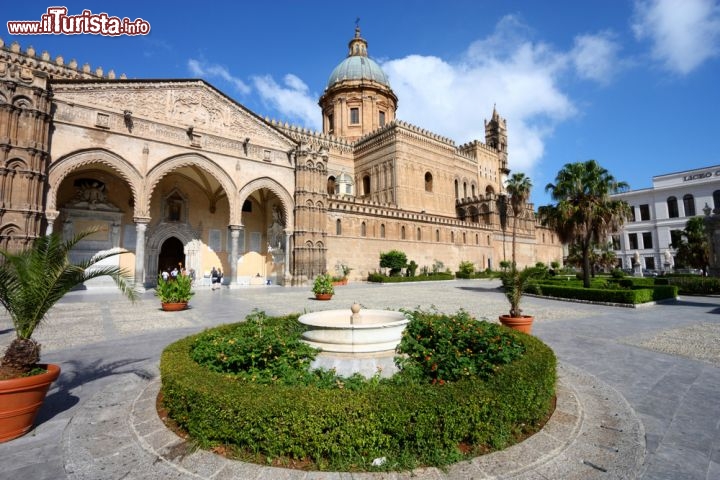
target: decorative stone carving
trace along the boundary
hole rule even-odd
[[[229,101],[199,81],[179,81],[175,82],[131,83],[108,87],[104,84],[58,85],[54,91],[56,100],[87,106],[104,107],[110,110],[126,109],[132,111],[134,116],[141,117],[180,126],[186,129],[191,126],[203,133],[212,133],[222,137],[236,139],[241,142],[248,137],[252,137],[254,142],[286,152],[295,145],[291,141],[263,122],[251,115],[238,105]]]

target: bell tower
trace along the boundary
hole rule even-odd
[[[487,146],[495,149],[498,153],[498,157],[499,165],[498,165],[501,182],[503,186],[510,171],[508,167],[507,132],[507,124],[505,119],[499,116],[494,105],[491,120],[485,122],[485,142]]]

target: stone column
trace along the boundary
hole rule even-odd
[[[238,284],[238,279],[237,264],[239,253],[239,237],[243,227],[242,225],[230,225],[231,235],[231,284]]]
[[[285,280],[283,281],[284,285],[289,285],[291,277],[290,272],[290,258],[291,242],[291,238],[292,232],[289,230],[285,230],[285,254],[284,271],[283,275]]]
[[[145,286],[145,253],[146,233],[147,225],[151,219],[148,218],[133,218],[136,225],[136,235],[135,258],[135,281],[138,286]]]
[[[47,210],[45,213],[46,221],[47,219],[46,235],[50,235],[53,233],[53,229],[54,223],[58,216],[59,216],[59,212],[56,210]]]

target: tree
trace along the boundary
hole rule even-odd
[[[540,207],[538,213],[544,224],[553,229],[563,243],[577,244],[581,252],[584,288],[590,288],[591,252],[594,243],[604,243],[610,234],[618,230],[630,215],[630,206],[624,201],[611,199],[610,195],[627,190],[628,184],[617,180],[594,160],[589,160],[585,162],[567,163],[558,173],[554,183],[548,183],[546,190],[557,204]]]
[[[516,173],[511,176],[506,185],[506,190],[510,196],[510,204],[513,214],[512,239],[512,264],[516,267],[516,239],[517,221],[519,217],[525,209],[529,198],[532,185],[530,178],[526,177],[524,173]]]
[[[407,263],[407,259],[406,254],[398,250],[391,250],[391,251],[380,254],[380,267],[390,269],[389,276],[397,276],[402,269],[406,267]]]
[[[703,217],[698,216],[690,218],[687,222],[685,229],[675,238],[671,244],[672,248],[676,249],[676,266],[680,266],[705,269],[709,263],[709,247],[708,236],[706,232]]]

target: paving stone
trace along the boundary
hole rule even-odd
[[[695,297],[691,301],[634,309],[575,304],[529,297],[524,300],[525,309],[537,314],[534,333],[554,349],[560,362],[560,374],[572,387],[560,386],[556,422],[524,445],[533,454],[522,462],[512,448],[492,460],[492,455],[451,467],[446,472],[430,468],[419,472],[377,473],[299,472],[229,461],[214,456],[195,462],[201,475],[191,474],[193,454],[175,455],[185,442],[164,428],[155,411],[156,382],[159,356],[164,346],[187,335],[223,322],[240,321],[256,306],[272,315],[315,310],[319,307],[306,288],[274,288],[200,291],[192,298],[191,309],[171,318],[159,310],[156,298],[149,291],[132,307],[118,294],[72,292],[53,311],[56,328],[42,331],[44,360],[62,365],[63,373],[50,392],[36,427],[29,435],[0,445],[0,477],[41,479],[184,478],[281,478],[326,480],[424,478],[487,478],[489,469],[504,478],[547,479],[597,478],[690,479],[707,480],[720,478],[720,401],[720,368],[705,358],[693,358],[674,350],[661,351],[647,341],[658,338],[682,347],[684,339],[700,338],[717,327],[718,320],[707,312],[717,309],[717,298]],[[429,307],[434,303],[441,311],[452,312],[461,308],[492,321],[508,307],[501,291],[496,290],[497,281],[480,280],[391,286],[352,284],[339,290],[330,308],[338,308],[359,299],[366,308]],[[0,346],[8,342],[12,333],[0,331]],[[552,448],[552,439],[568,443],[567,448]],[[621,432],[610,430],[622,424],[632,425]]]

